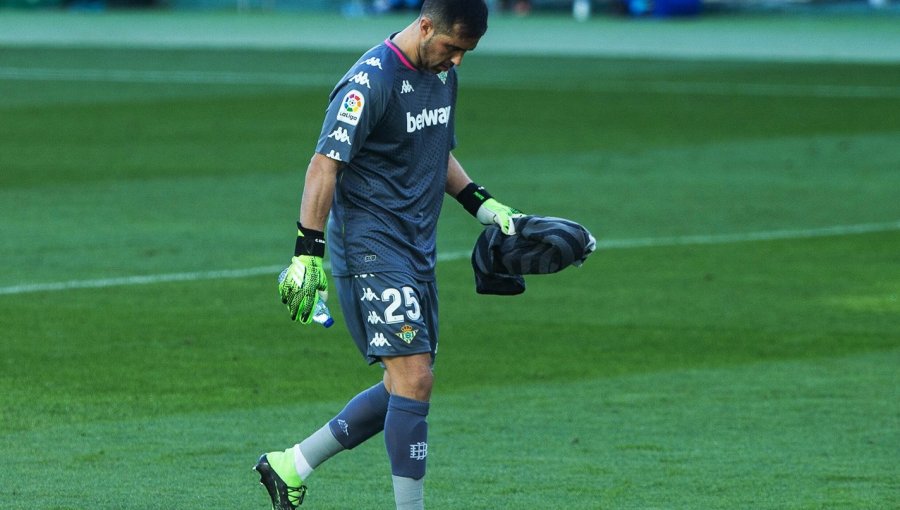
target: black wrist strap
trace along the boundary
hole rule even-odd
[[[325,240],[323,232],[305,228],[298,221],[297,225],[298,229],[298,234],[295,246],[295,256],[308,255],[324,258],[325,253]]]
[[[493,196],[483,187],[473,182],[467,185],[456,197],[456,200],[473,216],[477,216],[477,211],[484,202]]]

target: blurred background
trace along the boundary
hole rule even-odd
[[[568,13],[579,19],[586,19],[591,16],[617,15],[626,16],[655,16],[659,17],[686,16],[727,12],[839,12],[898,11],[897,0],[508,0],[487,0],[493,10],[519,16]],[[349,16],[375,15],[384,13],[418,9],[422,0],[0,0],[0,8],[29,9],[60,9],[83,10],[130,9],[189,10],[287,11],[340,12]]]

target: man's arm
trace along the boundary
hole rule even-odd
[[[316,153],[312,158],[307,169],[300,210],[300,222],[304,228],[324,232],[328,216],[331,209],[337,174],[343,163],[332,159],[320,154]]]
[[[325,254],[325,242],[324,231],[332,204],[337,175],[342,163],[317,153],[313,156],[307,169],[300,210],[300,218],[294,256],[284,276],[279,282],[279,291],[283,303],[287,305],[292,319],[307,325],[313,320],[313,313],[317,300],[327,301],[328,286],[322,260]]]
[[[521,211],[504,205],[495,200],[489,192],[472,181],[455,157],[451,153],[449,157],[447,180],[445,186],[445,192],[457,199],[467,211],[474,216],[484,225],[498,224],[504,234],[512,235],[516,233],[514,219],[523,216]]]
[[[453,154],[451,153],[449,157],[447,180],[445,188],[446,193],[455,198],[468,184],[472,183],[472,179],[467,174]]]

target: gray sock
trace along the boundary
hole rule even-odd
[[[396,510],[424,510],[424,478],[417,479],[395,476],[392,475],[396,506]]]
[[[328,424],[321,428],[299,444],[300,451],[305,458],[311,468],[315,468],[328,459],[345,448],[334,437]]]

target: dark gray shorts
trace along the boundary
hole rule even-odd
[[[358,348],[370,364],[377,362],[383,357],[402,356],[429,352],[434,360],[437,351],[438,337],[438,310],[437,289],[435,281],[420,281],[403,273],[395,272],[380,273],[333,278],[347,326]]]

